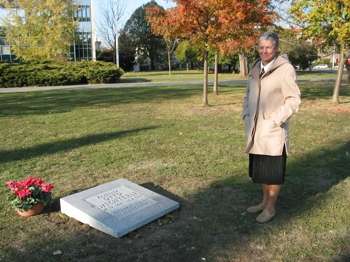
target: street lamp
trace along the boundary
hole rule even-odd
[[[120,67],[119,62],[119,42],[118,44],[119,40],[119,34],[117,31],[115,38],[115,50],[116,54],[115,52],[116,58],[115,56],[116,60],[116,63],[117,67]]]
[[[95,9],[94,4],[92,0],[90,0],[90,8],[91,32],[91,38],[92,44],[91,42],[92,52],[92,60],[95,61],[96,61],[96,38],[95,17]]]

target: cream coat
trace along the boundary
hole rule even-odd
[[[260,68],[261,64],[259,60],[255,65],[250,72],[246,94],[244,98],[242,117],[245,123],[245,132],[247,140],[246,149],[246,153],[253,154],[276,156],[282,155],[284,144],[288,154],[288,121],[293,114],[298,111],[300,101],[300,91],[296,83],[296,74],[293,67],[286,58],[279,56],[267,72],[262,77],[261,81],[259,81]]]

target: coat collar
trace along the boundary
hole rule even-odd
[[[279,67],[283,65],[284,64],[289,63],[289,61],[287,57],[283,55],[281,55],[277,57],[274,62],[270,67],[267,72],[266,71],[262,77],[263,78],[268,75],[270,74]],[[261,71],[261,61],[259,58],[254,64],[251,74],[254,79],[258,79]]]

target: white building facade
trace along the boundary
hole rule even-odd
[[[78,22],[78,27],[75,33],[74,38],[75,39],[71,46],[69,54],[69,59],[73,61],[90,60],[96,60],[96,36],[94,11],[93,0],[72,0],[76,6],[76,10],[74,15],[74,19]],[[6,61],[10,62],[14,59],[14,55],[11,52],[11,47],[7,44],[4,32],[5,31],[0,29],[0,61]],[[0,15],[1,19],[5,18],[8,13],[8,10],[2,8]]]

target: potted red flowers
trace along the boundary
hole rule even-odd
[[[44,182],[42,179],[30,176],[24,180],[20,181],[15,181],[13,180],[6,182],[6,185],[10,190],[9,200],[12,205],[17,211],[18,214],[25,217],[35,215],[40,213],[47,204],[51,201],[52,197],[51,192],[54,186],[51,184]]]

